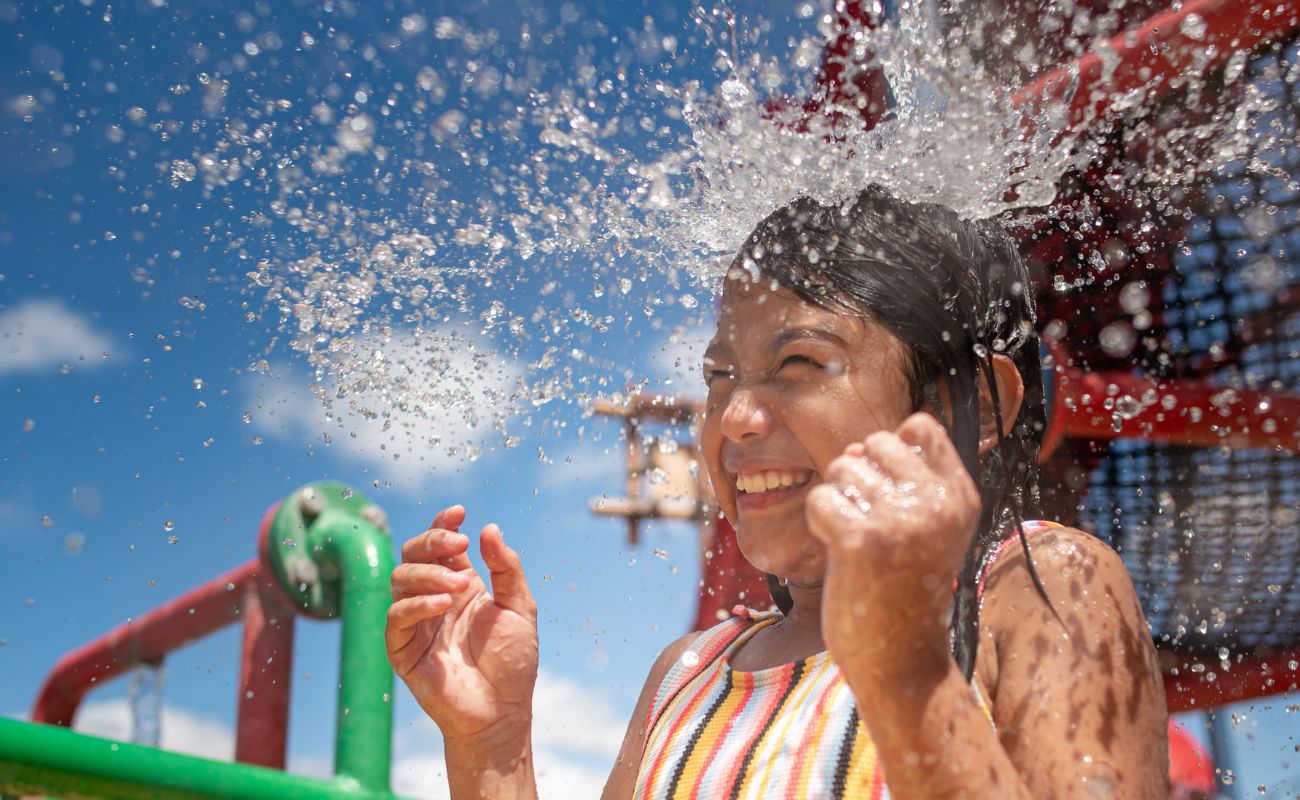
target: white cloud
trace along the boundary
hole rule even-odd
[[[234,736],[230,727],[222,722],[186,709],[164,704],[161,711],[160,730],[160,744],[162,749],[218,760],[231,761],[234,754]],[[127,699],[114,699],[86,703],[79,708],[73,720],[73,728],[82,733],[125,741],[131,738],[131,712]]]
[[[584,440],[572,442],[555,451],[548,449],[549,463],[537,462],[543,477],[551,479],[556,485],[581,488],[590,493],[606,488],[622,492],[625,486],[624,470],[627,458],[627,446],[618,433],[620,422],[611,420],[601,423],[602,439],[596,439],[590,434]]]
[[[384,339],[358,341],[346,358],[335,356],[329,367],[328,384],[315,383],[292,370],[282,369],[256,376],[250,389],[258,408],[253,421],[268,435],[277,439],[324,443],[399,479],[397,485],[411,486],[410,477],[451,473],[506,442],[502,430],[515,412],[522,381],[522,370],[481,336],[460,331],[440,330],[419,335],[409,332]]]
[[[611,764],[617,754],[627,723],[607,699],[594,692],[591,688],[568,679],[541,672],[534,696],[534,712],[537,723],[534,729],[534,743],[540,749],[575,755],[587,755],[608,758]]]
[[[539,797],[549,800],[559,798],[578,800],[589,798],[595,800],[600,797],[608,776],[608,768],[600,769],[581,764],[575,761],[556,757],[544,750],[538,750],[536,760],[536,773]]]
[[[534,757],[540,797],[547,799],[581,800],[600,796],[624,734],[626,722],[604,695],[574,681],[541,671],[534,698]],[[394,742],[397,753],[392,772],[393,790],[400,795],[427,800],[448,800],[446,766],[440,745],[424,749],[413,747],[411,741],[429,741],[432,723],[426,723]]]
[[[329,780],[333,775],[333,761],[332,756],[325,754],[320,755],[312,754],[297,754],[290,752],[287,760],[286,771],[301,776],[323,780]]]
[[[78,314],[58,299],[33,299],[0,314],[0,375],[21,372],[35,372],[57,368],[66,363],[74,363],[92,369],[104,363],[103,354],[111,350],[111,341],[88,317]]]

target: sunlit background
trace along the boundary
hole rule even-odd
[[[541,610],[542,657],[535,742],[543,797],[597,797],[650,663],[694,621],[702,553],[694,524],[658,522],[633,547],[621,523],[591,514],[589,500],[623,495],[624,448],[619,425],[590,413],[594,400],[645,390],[696,396],[699,351],[710,330],[717,257],[799,180],[787,176],[726,202],[716,138],[767,96],[798,95],[808,86],[824,40],[825,3],[746,3],[732,12],[682,3],[362,2],[0,1],[0,553],[0,715],[26,718],[44,676],[61,654],[256,554],[258,523],[266,509],[304,484],[325,477],[349,484],[386,509],[396,542],[421,531],[445,504],[464,503],[470,528],[497,521],[521,553]],[[161,687],[161,745],[221,759],[231,759],[240,634],[233,628],[168,657]],[[1217,726],[1234,766],[1222,789],[1232,796],[1300,796],[1295,695],[1221,711]],[[294,654],[289,770],[330,775],[338,654],[337,624],[301,622]],[[440,735],[399,686],[395,699],[394,790],[414,797],[445,797]],[[129,739],[131,700],[156,689],[148,676],[116,680],[92,692],[78,714],[77,729]],[[1002,186],[971,181],[964,197],[919,166],[907,179],[921,196],[964,199],[968,209],[999,210]],[[1065,166],[1049,147],[1040,168],[1049,188]],[[859,179],[898,171],[883,157]],[[1001,155],[970,169],[976,178],[1002,164]],[[1183,720],[1203,740],[1203,718]]]

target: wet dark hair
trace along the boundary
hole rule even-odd
[[[771,214],[750,235],[732,265],[759,279],[773,281],[804,301],[834,312],[865,316],[889,330],[906,348],[915,409],[929,404],[943,420],[965,466],[978,485],[983,509],[959,578],[950,627],[950,648],[968,680],[973,675],[979,628],[978,584],[984,567],[998,543],[1015,529],[1028,555],[1022,522],[1036,499],[1038,449],[1045,424],[1044,400],[1032,289],[1025,266],[1011,237],[996,221],[965,221],[945,206],[902,202],[874,184],[843,205],[826,205],[804,197]],[[1010,431],[1002,418],[991,357],[999,353],[1013,360],[1024,383],[1024,400]],[[979,454],[979,380],[982,375],[991,396],[1000,442],[981,458]],[[769,575],[774,602],[785,612],[793,604],[788,591]],[[937,385],[946,384],[950,408],[945,409]],[[1036,572],[1033,581],[1046,599]]]

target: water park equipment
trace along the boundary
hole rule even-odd
[[[109,798],[393,798],[389,785],[393,676],[384,652],[383,633],[390,597],[389,576],[395,561],[383,511],[341,483],[319,483],[302,488],[267,512],[260,526],[258,556],[64,656],[51,670],[34,705],[31,724],[0,718],[0,793]],[[67,731],[81,698],[97,684],[141,665],[160,664],[169,652],[236,622],[242,622],[235,763],[220,762]],[[334,778],[320,781],[284,772],[295,615],[340,620],[342,627]]]
[[[1087,234],[1076,238],[1039,229],[1023,243],[1028,261],[1041,272],[1039,304],[1047,350],[1042,361],[1050,416],[1042,453],[1048,507],[1063,510],[1063,521],[1092,531],[1116,547],[1134,578],[1166,669],[1165,687],[1170,711],[1209,710],[1237,702],[1295,691],[1300,687],[1300,548],[1300,471],[1295,457],[1300,445],[1300,323],[1297,319],[1300,260],[1295,251],[1300,223],[1294,87],[1280,76],[1300,60],[1296,42],[1300,3],[1257,4],[1206,0],[1160,12],[1075,61],[1030,82],[1016,94],[1027,113],[1066,98],[1067,127],[1098,131],[1112,160],[1123,163],[1126,117],[1162,103],[1177,104],[1186,67],[1199,63],[1211,80],[1273,97],[1278,111],[1257,123],[1260,131],[1244,158],[1159,215],[1165,230],[1134,224],[1133,201],[1106,190],[1106,162],[1072,177],[1075,194],[1063,189],[1054,211],[1085,201],[1099,207]],[[640,520],[662,517],[699,521],[703,577],[694,628],[706,628],[738,602],[765,603],[764,580],[739,556],[733,530],[709,508],[706,488],[697,493],[695,513],[683,512],[682,497],[664,498],[664,486],[690,487],[689,476],[665,476],[656,451],[690,452],[699,404],[685,397],[630,396],[596,410],[623,419],[628,450],[628,500],[593,502],[594,511],[625,517],[634,542]],[[842,39],[828,46],[816,98],[868,97],[859,106],[869,127],[883,91],[865,60],[855,92],[842,86],[847,39],[871,19],[858,4],[848,4],[835,22]],[[1106,252],[1109,247],[1123,254],[1112,263],[1088,265],[1087,251]],[[1221,738],[1212,734],[1219,768],[1231,769]],[[801,107],[807,115],[824,110],[812,100]],[[1268,164],[1268,176],[1245,167]]]
[[[1242,174],[1253,192],[1284,210],[1264,236],[1243,229],[1231,200],[1217,205],[1210,193],[1196,201],[1187,254],[1177,254],[1170,272],[1126,276],[1151,283],[1151,322],[1173,339],[1180,359],[1162,373],[1111,364],[1067,334],[1059,338],[1051,362],[1053,409],[1048,465],[1063,469],[1062,491],[1084,504],[1080,521],[1118,546],[1140,589],[1166,661],[1171,709],[1204,708],[1294,690],[1300,658],[1300,608],[1292,590],[1300,579],[1297,545],[1296,402],[1296,268],[1273,255],[1296,235],[1295,194],[1284,177],[1275,183]],[[0,719],[0,792],[90,797],[391,797],[388,779],[392,677],[383,656],[382,629],[392,551],[378,510],[342,486],[318,484],[293,495],[264,519],[260,556],[66,656],[53,670],[32,713],[35,725]],[[1124,113],[1112,101],[1121,97],[1130,109],[1179,89],[1178,79],[1189,63],[1234,69],[1238,80],[1266,80],[1281,62],[1296,63],[1292,38],[1300,17],[1295,0],[1271,4],[1202,0],[1159,15],[1114,39],[1107,48],[1035,81],[1021,93],[1028,107],[1071,90],[1070,122],[1089,127]],[[226,764],[64,731],[87,688],[139,664],[157,663],[178,646],[237,621],[243,622],[236,763]],[[641,434],[648,421],[688,424],[694,411],[688,401],[637,398],[607,406],[629,424],[629,500],[597,509],[627,517],[633,539],[640,519],[670,517],[701,520],[705,580],[695,626],[703,627],[734,602],[761,598],[766,589],[740,558],[729,530],[706,515],[701,492],[690,498],[689,437],[672,448],[645,446]],[[340,617],[343,635],[335,778],[320,782],[283,773],[293,616]],[[1276,80],[1285,113],[1296,108],[1291,86]],[[826,69],[824,98],[840,96],[835,69]],[[1276,170],[1295,176],[1292,152]],[[852,50],[840,41],[830,49],[842,56]]]

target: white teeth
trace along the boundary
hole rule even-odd
[[[737,476],[736,485],[739,491],[745,493],[760,493],[780,488],[787,488],[804,484],[810,479],[811,475],[807,473],[782,470],[770,470],[759,473],[750,473]]]

